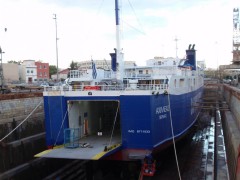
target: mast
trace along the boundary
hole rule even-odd
[[[115,10],[116,26],[116,61],[117,61],[119,66],[119,70],[117,72],[117,79],[122,81],[123,79],[124,68],[123,65],[124,67],[123,60],[123,55],[120,42],[120,26],[119,9],[119,5],[118,0],[115,0]]]
[[[178,58],[178,53],[177,55],[178,49],[178,43],[177,45],[179,38],[178,40],[177,35],[174,40],[176,43],[176,58]]]

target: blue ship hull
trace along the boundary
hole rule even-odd
[[[108,102],[110,101],[119,103],[119,110],[118,114],[120,123],[118,129],[121,135],[121,145],[113,151],[105,154],[102,158],[106,158],[122,160],[128,160],[133,156],[138,159],[137,154],[140,156],[144,154],[156,152],[160,149],[167,143],[171,143],[173,138],[172,131],[173,130],[175,139],[180,138],[192,127],[196,120],[199,113],[199,109],[193,107],[193,103],[197,103],[200,99],[202,92],[202,87],[201,87],[195,91],[188,93],[179,95],[167,94],[163,93],[159,94],[145,95],[129,95],[125,94],[113,96],[110,95],[106,96],[78,96],[69,94],[67,95],[45,95],[44,98],[45,122],[46,128],[46,138],[47,146],[50,147],[57,145],[62,145],[64,142],[64,129],[69,128],[70,124],[68,108],[69,108],[69,102],[100,102],[104,101]],[[93,127],[97,125],[90,125]]]

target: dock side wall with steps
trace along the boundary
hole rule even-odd
[[[222,89],[223,93],[224,99],[227,103],[228,104],[223,105],[226,109],[228,105],[229,110],[224,111],[222,112],[225,141],[227,153],[227,157],[228,161],[227,160],[229,171],[230,179],[236,179],[236,180],[240,179],[240,148],[239,150],[240,144],[240,89],[227,85],[223,85]]]

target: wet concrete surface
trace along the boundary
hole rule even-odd
[[[211,163],[213,159],[213,154],[214,148],[212,143],[214,140],[212,136],[214,131],[213,121],[208,114],[204,114],[201,119],[197,122],[191,132],[187,136],[187,137],[176,144],[177,158],[179,166],[180,174],[178,173],[177,168],[176,158],[174,154],[173,147],[170,147],[159,156],[159,159],[157,159],[158,164],[156,173],[154,177],[150,178],[154,180],[161,179],[166,179],[175,180],[182,179],[186,180],[191,179],[204,179],[211,174],[206,173],[214,168]]]

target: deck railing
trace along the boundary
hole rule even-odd
[[[133,85],[128,84],[124,85],[81,85],[63,86],[54,86],[44,87],[44,91],[124,91],[137,90],[135,91],[142,90],[147,90],[145,91],[152,90],[163,90],[168,89],[168,84],[135,84]]]

